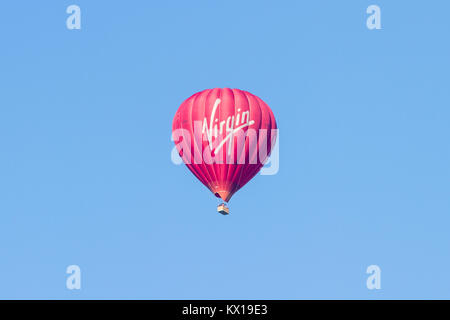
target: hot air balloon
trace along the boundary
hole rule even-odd
[[[193,95],[182,103],[174,116],[172,128],[172,136],[179,154],[183,161],[192,173],[217,197],[226,202],[230,201],[231,197],[258,173],[268,158],[276,140],[277,126],[273,113],[267,104],[257,96],[243,90],[226,88],[217,88],[204,90]],[[227,205],[223,203],[218,206],[218,212],[225,214],[229,213]]]

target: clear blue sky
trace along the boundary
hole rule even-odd
[[[298,299],[307,298],[450,298],[450,126],[450,51],[449,1],[205,1],[19,1],[3,2],[0,15],[0,298],[137,298],[221,299],[230,298]],[[231,199],[231,216],[220,216],[216,211],[217,199],[182,166],[176,166],[170,161],[172,119],[180,103],[195,92],[212,87],[232,87],[247,90],[261,97],[272,107],[280,129],[280,172],[272,176],[257,176]],[[66,266],[74,264],[81,266],[82,290],[66,290]],[[82,7],[82,30],[66,29],[66,8],[71,4]],[[367,30],[366,9],[371,3],[381,6],[382,30]],[[366,268],[372,264],[381,266],[381,291],[366,289]]]

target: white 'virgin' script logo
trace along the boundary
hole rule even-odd
[[[231,152],[231,148],[234,134],[240,130],[246,127],[253,125],[255,121],[249,119],[250,113],[251,112],[247,111],[240,113],[241,109],[238,107],[238,114],[228,116],[227,119],[222,121],[218,124],[218,118],[215,118],[215,114],[218,106],[222,101],[218,98],[214,104],[209,123],[209,128],[208,125],[208,121],[206,117],[204,118],[202,130],[202,134],[206,133],[209,144],[210,150],[213,151],[212,139],[213,135],[216,139],[218,135],[223,133],[224,126],[227,134],[214,150],[214,153],[218,153],[226,142],[230,139],[230,143],[228,147],[228,154],[232,153]]]

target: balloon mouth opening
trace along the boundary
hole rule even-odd
[[[218,198],[222,199],[223,201],[228,202],[230,199],[232,195],[229,191],[217,191],[219,192],[215,192],[214,195]]]

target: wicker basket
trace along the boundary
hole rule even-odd
[[[222,204],[218,206],[217,209],[218,212],[224,215],[228,215],[229,213],[229,209],[226,205]]]

